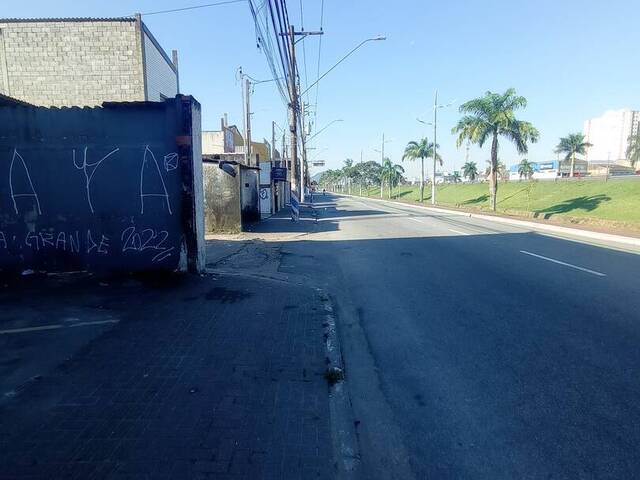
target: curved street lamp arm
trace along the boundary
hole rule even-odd
[[[317,79],[317,80],[307,87],[304,91],[299,94],[299,97],[301,97],[317,84],[321,80],[347,58],[366,43],[370,41],[375,41],[386,40],[386,37],[376,37],[374,38],[370,38],[363,41],[355,47],[345,55],[334,65]]]
[[[344,121],[341,119],[336,119],[338,120],[334,120],[328,124],[305,141],[309,142],[312,140],[321,133],[334,123]]]

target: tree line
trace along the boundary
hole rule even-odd
[[[486,92],[484,96],[463,103],[459,108],[462,117],[452,129],[458,148],[465,143],[475,144],[482,148],[486,145],[490,145],[490,160],[485,174],[489,182],[490,204],[492,210],[496,210],[498,179],[508,179],[509,173],[505,165],[499,161],[499,148],[501,139],[511,142],[519,154],[526,155],[530,144],[539,141],[540,133],[531,123],[517,118],[515,112],[526,108],[527,102],[525,97],[517,95],[515,89],[511,88],[502,93]],[[363,187],[379,186],[381,198],[386,188],[390,199],[394,187],[404,181],[404,168],[399,164],[394,164],[389,158],[385,158],[382,163],[371,161],[356,164],[350,159],[346,160],[344,166],[340,169],[326,171],[321,175],[319,183],[330,188],[339,188],[351,193],[353,185],[359,185],[360,194]],[[421,166],[420,187],[420,201],[424,202],[425,159],[432,159],[432,202],[435,202],[435,189],[434,185],[437,164],[442,165],[442,157],[434,151],[440,148],[426,137],[416,141],[410,141],[405,148],[402,160],[420,161]],[[564,155],[564,160],[570,162],[570,177],[575,176],[575,167],[577,156],[585,154],[587,148],[592,146],[582,133],[573,133],[560,139],[554,152]],[[640,162],[640,131],[629,139],[627,156],[633,167]],[[480,176],[476,162],[467,161],[462,168],[462,175],[470,181],[474,181]],[[525,158],[518,165],[519,177],[530,179],[534,172],[534,165]],[[453,182],[459,180],[459,174],[454,176]]]

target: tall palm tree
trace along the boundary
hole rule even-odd
[[[629,144],[626,152],[627,158],[631,164],[632,167],[635,167],[636,163],[640,163],[640,130],[636,134],[629,137]]]
[[[434,157],[434,146],[433,142],[428,141],[427,136],[418,141],[412,141],[407,144],[402,159],[415,160],[419,158],[421,161],[420,195],[420,201],[424,202],[424,179],[425,175],[424,170],[424,158]],[[433,162],[433,178],[435,179],[436,162],[439,162],[442,166],[442,160],[439,154],[436,153],[436,157]],[[435,147],[440,148],[437,144]]]
[[[565,160],[571,160],[570,177],[574,177],[575,171],[575,166],[576,154],[583,155],[586,153],[586,149],[592,146],[592,144],[585,141],[585,136],[581,133],[574,133],[560,139],[559,143],[555,149],[555,153],[565,154]],[[558,165],[560,171],[560,164],[559,166]]]
[[[518,166],[518,171],[520,178],[524,177],[525,179],[530,180],[534,172],[533,165],[532,163],[528,161],[529,160],[525,158],[523,159],[522,159]]]
[[[463,176],[467,178],[472,182],[474,182],[478,175],[477,163],[471,161],[467,161],[463,166],[462,168]]]
[[[461,105],[459,111],[465,114],[451,132],[458,135],[457,144],[459,148],[466,139],[482,147],[487,141],[491,139],[491,158],[490,183],[491,208],[496,211],[499,136],[503,136],[514,143],[518,152],[525,155],[528,151],[528,143],[535,143],[539,137],[539,132],[531,123],[515,119],[514,111],[526,107],[527,103],[525,98],[517,95],[515,89],[511,88],[502,94],[489,91],[482,97],[471,100]]]
[[[404,169],[401,165],[397,164],[393,164],[389,158],[385,158],[382,165],[381,174],[381,178],[383,182],[386,181],[388,185],[389,190],[388,197],[390,200],[393,186],[397,184],[402,177],[403,172],[404,174]]]

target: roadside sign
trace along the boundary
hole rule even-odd
[[[275,167],[271,169],[271,179],[274,181],[286,181],[287,179],[287,168],[281,167]]]
[[[291,192],[291,202],[290,200],[291,207],[291,217],[293,221],[298,221],[299,217],[299,201],[295,193]]]

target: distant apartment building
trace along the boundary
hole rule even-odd
[[[584,133],[586,141],[594,145],[586,150],[585,160],[591,163],[605,163],[610,162],[624,165],[628,165],[626,152],[629,144],[629,137],[638,133],[640,122],[640,112],[626,109],[606,111],[602,116],[584,121]]]
[[[107,101],[156,101],[175,96],[179,90],[177,55],[174,50],[172,59],[168,56],[142,21],[140,16],[117,18],[0,19],[0,93],[35,105],[48,106],[95,106]]]

